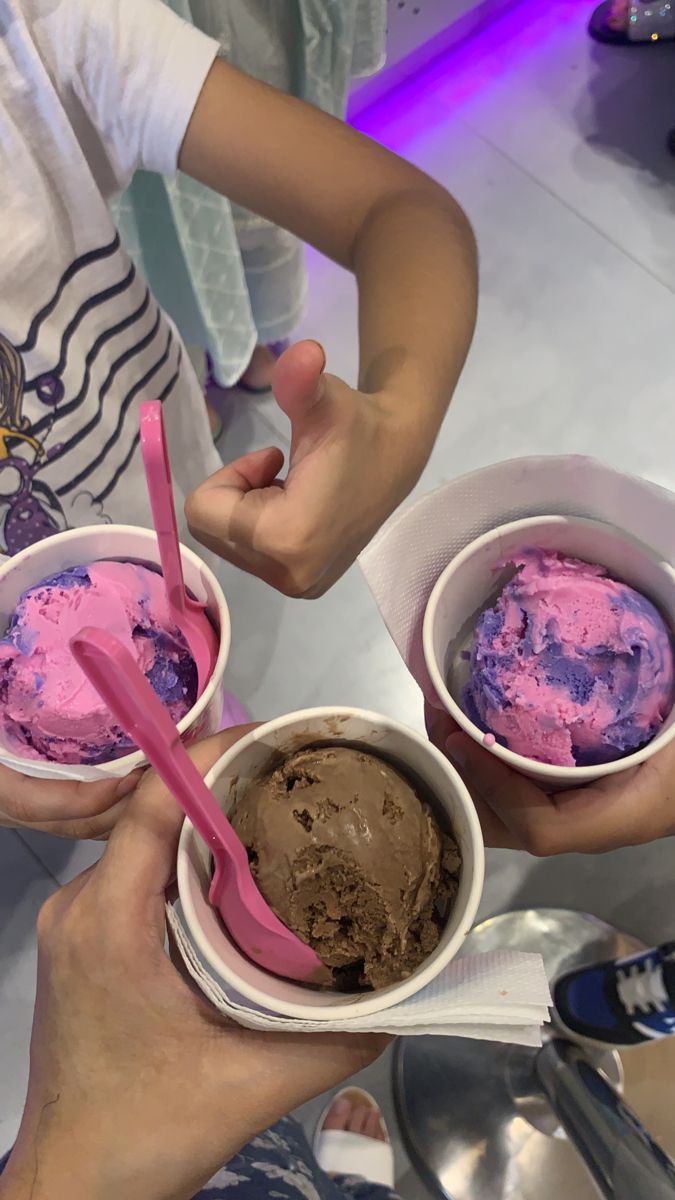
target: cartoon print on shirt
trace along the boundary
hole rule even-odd
[[[25,432],[29,426],[28,419],[22,416],[24,372],[21,358],[17,351],[0,334],[0,460],[9,457],[8,440],[17,439],[27,442],[38,454],[42,454],[39,442]]]
[[[61,504],[52,490],[35,477],[50,458],[42,443],[30,433],[30,422],[23,414],[25,372],[21,356],[0,332],[0,551],[11,556],[29,545],[66,528],[67,524]]]
[[[0,553],[14,554],[33,543],[68,528],[112,522],[106,508],[138,453],[139,439],[137,403],[150,394],[164,403],[180,383],[183,357],[181,343],[120,243],[118,232],[108,241],[73,258],[35,313],[29,317],[25,336],[0,332]]]
[[[182,356],[146,286],[140,286],[134,305],[126,315],[104,322],[96,338],[77,359],[83,370],[76,386],[65,384],[73,339],[88,316],[130,290],[138,282],[135,266],[120,256],[120,238],[116,232],[110,241],[77,257],[69,264],[39,311],[33,316],[24,340],[16,346],[0,331],[0,553],[14,554],[31,544],[72,526],[111,523],[104,506],[125,470],[138,446],[138,430],[123,458],[112,465],[108,480],[94,491],[87,486],[93,472],[121,437],[132,405],[158,371],[171,370],[168,383],[156,391],[163,402],[176,385]],[[50,486],[42,473],[74,452],[100,420],[104,403],[120,376],[131,369],[133,384],[123,394],[115,426],[102,448],[81,457],[74,472]],[[91,285],[62,329],[58,354],[48,369],[29,377],[30,359],[41,358],[39,344],[43,331],[54,318],[60,304],[77,278],[90,275],[102,264],[113,268],[105,281],[91,279]],[[77,429],[67,428],[65,435],[49,444],[92,395],[93,371],[102,349],[119,337],[126,339],[104,378],[96,387],[96,413]],[[138,377],[132,374],[136,356],[150,346],[157,347],[154,365]],[[29,398],[32,406],[31,421],[23,411]],[[175,366],[168,364],[177,349]]]

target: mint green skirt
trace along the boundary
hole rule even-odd
[[[292,235],[241,209],[184,175],[169,179],[139,171],[129,191],[116,203],[116,215],[122,237],[161,305],[173,316],[186,342],[206,348],[212,357],[216,379],[225,386],[234,383],[245,370],[256,343],[273,343],[290,336],[302,316],[307,287],[302,244]],[[386,0],[165,0],[181,16],[221,42],[222,56],[240,69],[342,118],[351,78],[375,73],[384,62]]]

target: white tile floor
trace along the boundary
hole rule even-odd
[[[364,127],[427,169],[456,192],[474,221],[482,253],[482,295],[479,328],[468,368],[419,490],[486,463],[514,455],[563,451],[589,453],[675,489],[675,408],[672,396],[673,327],[675,320],[675,164],[663,148],[666,132],[675,121],[675,50],[671,47],[619,50],[596,47],[583,32],[590,5],[581,0],[524,0],[492,29],[426,74],[423,88],[410,88],[361,119]],[[235,632],[229,683],[260,717],[307,704],[348,701],[387,711],[414,725],[420,722],[420,700],[383,628],[356,567],[326,598],[311,604],[290,603],[251,580],[225,570]],[[34,966],[34,921],[41,899],[94,858],[97,846],[72,847],[36,836],[23,843],[14,833],[0,830],[0,1150],[12,1140],[24,1089]],[[615,922],[652,942],[665,937],[672,884],[672,842],[586,861],[575,856],[544,864],[510,853],[491,853],[483,913],[533,903],[574,904]],[[325,341],[332,371],[354,379],[356,354],[353,284],[342,272],[312,256],[312,304],[302,331]],[[233,458],[245,447],[287,441],[287,427],[271,402],[246,400],[232,407],[221,448]],[[401,1190],[409,1197],[422,1192],[398,1146]],[[391,1111],[387,1061],[371,1072],[377,1089]],[[317,1104],[305,1110],[310,1122]]]

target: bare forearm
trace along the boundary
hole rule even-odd
[[[231,1157],[254,1135],[250,1129],[240,1136],[234,1135],[230,1144],[224,1143],[214,1158],[212,1146],[204,1151],[204,1166],[186,1149],[185,1154],[173,1153],[173,1167],[164,1145],[174,1131],[158,1129],[158,1133],[135,1142],[123,1137],[119,1142],[108,1130],[104,1133],[105,1148],[99,1145],[100,1132],[107,1124],[107,1114],[103,1111],[94,1115],[90,1128],[79,1122],[71,1122],[69,1130],[42,1130],[43,1123],[25,1117],[15,1146],[4,1173],[0,1177],[0,1200],[121,1200],[190,1200],[208,1180],[224,1161]]]
[[[99,1200],[85,1164],[87,1157],[85,1147],[79,1144],[77,1155],[70,1146],[63,1145],[56,1150],[44,1145],[39,1132],[22,1130],[0,1181],[0,1200]]]
[[[129,1168],[116,1171],[114,1163],[106,1164],[97,1170],[95,1164],[87,1163],[87,1149],[76,1137],[57,1154],[34,1153],[29,1149],[16,1151],[0,1181],[0,1200],[118,1200],[122,1196],[127,1200],[188,1200],[206,1180],[194,1179],[194,1185],[171,1184],[164,1181],[157,1187],[154,1179],[145,1170],[136,1174]],[[125,1164],[128,1156],[128,1149],[120,1145],[119,1154]]]
[[[203,89],[182,148],[179,164],[189,174],[289,230],[356,274],[359,286],[361,353],[361,388],[372,393],[387,391],[401,396],[401,407],[414,415],[416,436],[428,454],[463,365],[474,327],[476,298],[476,255],[472,230],[458,205],[442,188],[410,164],[331,117],[240,74],[222,63],[216,63]]]
[[[6,1168],[0,1180],[0,1200],[106,1200],[109,1194],[96,1166],[96,1156],[86,1134],[81,1130],[74,1136],[53,1136],[51,1127],[54,1112],[59,1106],[59,1096],[41,1105],[35,1111],[29,1106],[25,1112],[20,1131]]]
[[[144,1147],[120,1143],[106,1159],[98,1159],[76,1130],[57,1147],[32,1144],[20,1139],[0,1180],[0,1200],[127,1200],[188,1200],[199,1192],[219,1167],[237,1153],[252,1134],[225,1145],[216,1162],[211,1161],[212,1151],[205,1159],[208,1168],[194,1167],[187,1153],[183,1162],[173,1171],[159,1151],[153,1161],[144,1151]]]
[[[401,248],[420,258],[421,274],[437,260],[436,276],[440,279],[444,262],[450,273],[447,286],[452,287],[454,269],[458,264],[448,253],[451,248],[462,251],[462,264],[472,297],[475,291],[475,254],[472,234],[460,208],[442,188],[411,164],[327,114],[239,72],[218,60],[207,78],[188,127],[179,158],[180,168],[206,185],[290,231],[348,269],[355,270],[363,282],[362,266],[377,267],[377,259],[392,264]],[[427,305],[423,294],[411,298],[420,306]],[[398,244],[387,243],[390,235],[400,239]],[[453,295],[461,300],[459,285]]]
[[[461,209],[447,193],[432,183],[399,193],[374,208],[356,240],[353,265],[359,283],[360,361],[360,389],[370,393],[384,392],[392,397],[418,438],[421,452],[427,456],[453,393],[469,348],[475,323],[477,291],[476,248],[471,228]]]

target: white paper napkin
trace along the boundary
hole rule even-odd
[[[422,647],[422,624],[427,603],[435,582],[448,563],[471,541],[499,525],[533,515],[571,515],[614,523],[661,553],[668,561],[675,562],[675,494],[639,478],[623,474],[590,458],[578,456],[524,458],[499,463],[453,480],[418,500],[393,518],[362,553],[359,562],[390,633],[410,671],[429,699],[433,699],[433,689],[426,669]]]
[[[198,954],[183,923],[179,902],[166,904],[168,923],[187,970],[202,992],[220,1012],[242,1025],[255,1029],[302,1032],[330,1031],[377,1032],[412,1035],[432,1033],[537,1046],[541,1044],[541,1026],[549,1019],[550,993],[542,960],[538,955],[505,950],[454,960],[431,984],[409,999],[372,1016],[348,1017],[330,1022],[287,1018],[258,1007],[217,979]]]

